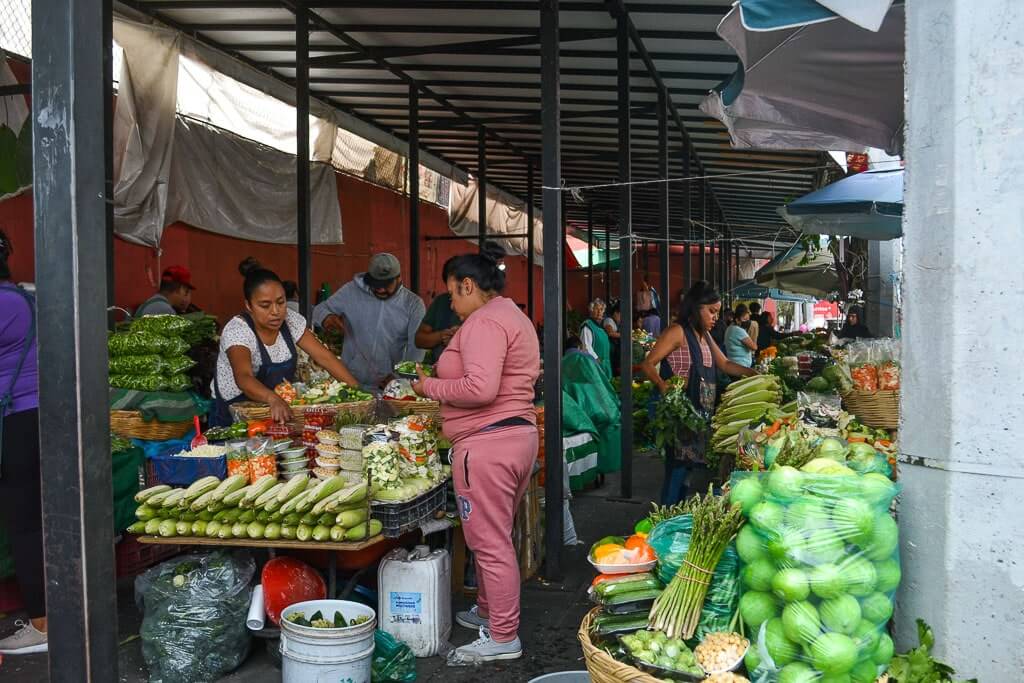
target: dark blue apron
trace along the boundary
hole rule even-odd
[[[273,389],[285,379],[290,382],[294,380],[297,364],[297,356],[295,344],[286,321],[282,326],[280,332],[286,343],[290,354],[288,360],[277,363],[272,363],[267,349],[260,338],[250,315],[246,313],[240,316],[248,325],[253,332],[257,343],[260,357],[260,369],[255,373],[255,378],[268,388]],[[229,401],[224,399],[220,392],[217,379],[215,374],[214,381],[214,405],[208,418],[209,426],[226,426],[231,424],[233,420],[229,408],[230,404],[248,400],[244,393]]]
[[[24,363],[33,347],[36,332],[35,303],[34,297],[17,286],[5,285],[0,288],[13,292],[21,296],[28,306],[30,314],[30,322],[29,329],[17,362],[10,384],[0,396],[0,459],[2,459],[3,427],[3,422],[7,408],[13,403],[13,392],[22,370]]]

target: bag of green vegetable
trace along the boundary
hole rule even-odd
[[[130,323],[130,331],[135,332],[146,332],[166,336],[177,336],[191,329],[193,325],[192,321],[177,315],[165,314],[163,315],[147,315],[136,318]]]
[[[180,374],[186,372],[196,365],[196,361],[189,357],[184,355],[175,355],[162,357],[164,373],[170,375]]]
[[[735,545],[730,542],[715,568],[704,602],[696,632],[696,639],[702,639],[707,633],[728,631],[739,597],[739,568]],[[684,514],[664,521],[656,525],[648,536],[647,542],[653,548],[658,559],[657,577],[666,585],[670,582],[682,564],[689,547],[692,531],[692,515]]]
[[[149,683],[192,683],[198,681],[213,681],[238,667],[249,653],[250,637],[246,624],[251,582],[255,572],[255,564],[247,554],[230,555],[222,550],[207,554],[182,555],[149,570],[137,578],[135,584],[136,601],[144,612],[140,633],[143,655],[150,674]]]
[[[119,332],[108,336],[108,352],[110,357],[129,355],[160,354],[164,352],[169,338],[150,332]]]
[[[152,392],[168,390],[169,386],[166,377],[160,374],[130,375],[110,373],[109,378],[109,382],[112,387],[123,389]]]
[[[109,360],[108,370],[111,375],[146,375],[163,373],[165,366],[163,357],[158,354],[144,354],[140,355],[111,356]]]
[[[892,642],[884,629],[893,612],[893,598],[901,577],[898,553],[898,529],[888,510],[900,487],[879,473],[859,474],[841,465],[836,474],[814,474],[783,466],[763,472],[734,472],[730,484],[730,500],[741,508],[748,522],[737,534],[736,545],[741,565],[739,614],[753,642],[747,663],[754,681],[827,680],[831,678],[857,683],[872,683],[892,659]]]

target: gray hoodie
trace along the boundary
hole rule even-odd
[[[416,347],[415,334],[425,314],[425,307],[421,298],[403,286],[390,298],[385,300],[378,299],[364,282],[364,273],[360,273],[328,299],[315,307],[312,315],[314,325],[320,326],[327,317],[333,314],[341,317],[345,328],[342,361],[359,381],[365,390],[378,390],[381,380],[393,374],[394,365],[405,360],[421,361],[424,352]]]

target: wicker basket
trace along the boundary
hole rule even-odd
[[[172,439],[178,439],[186,435],[193,426],[193,421],[173,422],[162,422],[155,420],[145,421],[140,411],[110,410],[110,426],[111,432],[126,438],[137,438],[143,440],[161,441]]]
[[[395,416],[422,415],[427,415],[433,417],[439,416],[440,412],[440,405],[437,401],[427,400],[406,400],[382,399],[382,404],[386,410]]]
[[[317,411],[327,409],[337,413],[347,412],[355,414],[362,419],[370,415],[373,411],[375,402],[373,400],[333,404],[321,404],[298,406],[291,406],[293,418],[289,425],[293,432],[301,432],[305,425],[305,410]],[[231,405],[231,409],[238,415],[247,421],[258,420],[266,420],[270,418],[270,410],[267,404],[246,401]]]
[[[593,681],[597,683],[659,683],[659,679],[632,666],[619,662],[593,644],[590,638],[590,628],[592,619],[598,612],[600,608],[594,608],[583,619],[578,632],[578,638],[582,647],[587,668]]]
[[[884,390],[869,392],[855,389],[844,395],[843,400],[846,410],[856,416],[860,422],[870,427],[882,429],[897,429],[899,425],[899,402],[900,392]]]

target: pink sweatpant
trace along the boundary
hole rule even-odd
[[[492,639],[498,642],[510,642],[517,636],[520,614],[520,574],[512,537],[514,514],[528,486],[538,451],[538,432],[535,426],[518,426],[474,434],[453,446],[453,478],[466,543],[475,555],[478,588],[477,601],[480,615],[489,618]]]

